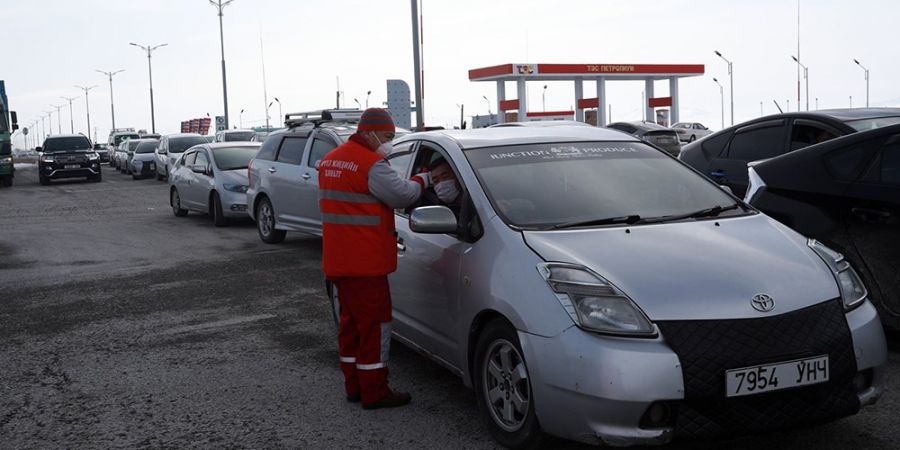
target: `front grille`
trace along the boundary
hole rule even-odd
[[[685,386],[685,398],[678,410],[675,431],[679,438],[710,438],[722,436],[736,436],[820,423],[855,414],[860,406],[852,381],[857,370],[851,337],[840,299],[777,316],[757,319],[708,321],[669,321],[657,322],[663,337],[680,359]],[[821,355],[829,354],[830,381],[822,384],[740,397],[726,398],[725,370]]]

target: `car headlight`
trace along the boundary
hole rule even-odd
[[[12,157],[10,156],[8,157],[6,157],[0,158],[0,163],[7,164],[13,163],[12,162]]]
[[[94,160],[99,159],[99,154],[95,152],[93,153],[88,154],[88,159],[90,160]]]
[[[242,193],[246,193],[249,186],[245,185],[235,184],[223,184],[224,189],[225,189],[232,192]]]
[[[542,263],[537,266],[538,271],[547,282],[568,314],[579,327],[592,331],[609,334],[648,337],[656,336],[656,330],[649,320],[628,296],[602,277],[582,266],[560,263]]]
[[[50,163],[54,162],[54,157],[52,156],[42,156],[41,158],[41,162]]]
[[[841,296],[845,311],[849,312],[862,304],[868,295],[867,289],[858,274],[845,259],[842,254],[831,249],[815,239],[808,239],[807,245],[822,259],[831,270],[834,275],[840,290]]]

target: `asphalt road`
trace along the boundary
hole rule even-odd
[[[391,386],[413,393],[413,404],[396,410],[365,411],[344,401],[333,327],[322,284],[319,239],[291,233],[282,245],[263,245],[250,221],[216,229],[205,215],[175,218],[167,204],[167,185],[153,180],[135,181],[106,167],[102,184],[71,180],[40,187],[33,166],[18,169],[14,188],[0,190],[0,448],[153,447],[431,448],[476,449],[496,447],[479,418],[474,395],[446,370],[396,343],[392,349]],[[898,394],[900,363],[900,339],[893,337],[886,379],[888,392],[878,404],[853,417],[819,427],[727,442],[677,444],[672,448],[896,448],[900,438]],[[585,448],[577,444],[551,439],[547,448]]]

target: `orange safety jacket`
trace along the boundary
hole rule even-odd
[[[395,271],[397,266],[397,256],[394,214],[392,209],[371,195],[368,186],[368,174],[371,167],[383,159],[380,155],[357,142],[350,140],[327,154],[319,163],[319,202],[323,226],[323,269],[327,278],[383,276]]]

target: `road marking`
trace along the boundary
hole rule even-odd
[[[236,325],[265,320],[277,317],[276,315],[272,314],[260,314],[262,315],[245,316],[229,319],[193,325],[175,328],[166,331],[160,334],[176,334],[199,331]]]

